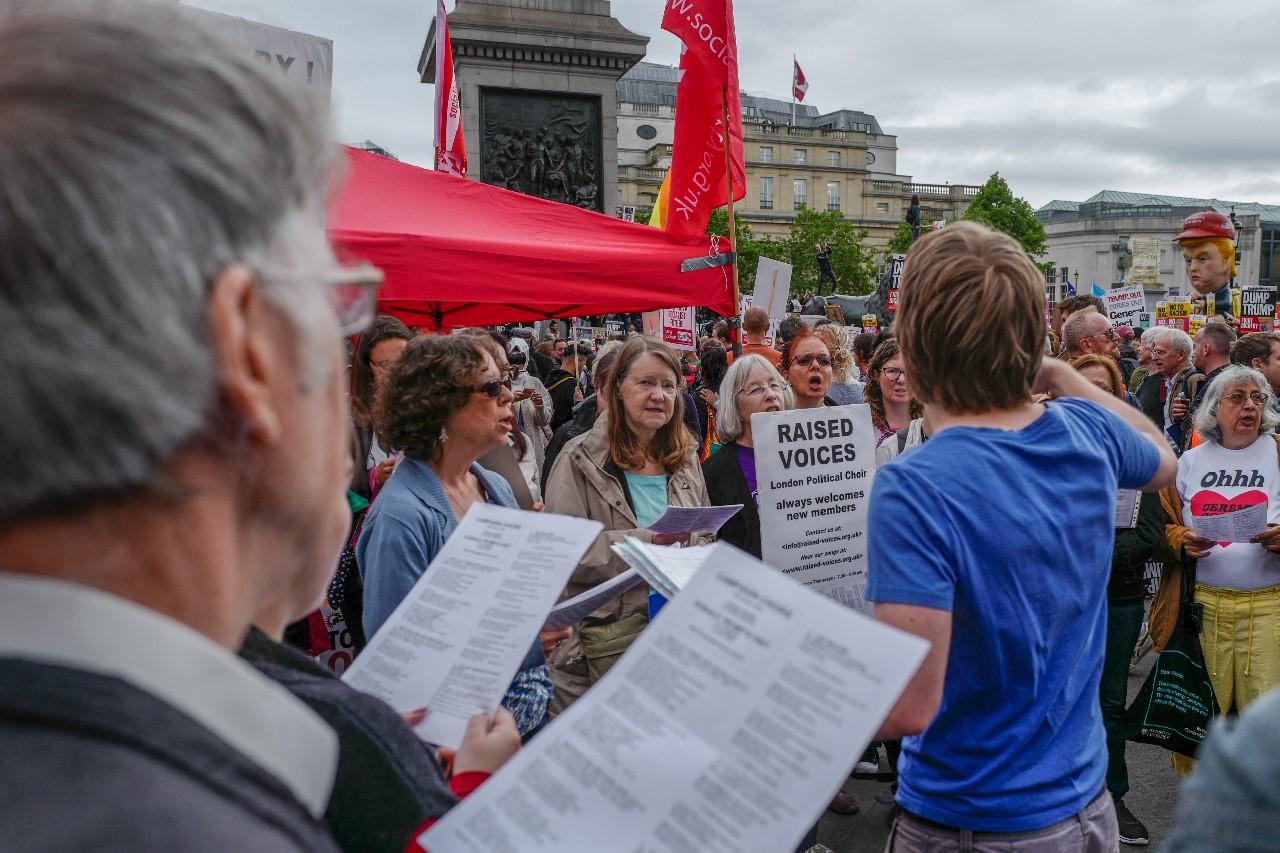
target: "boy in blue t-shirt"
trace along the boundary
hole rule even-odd
[[[881,737],[904,736],[898,800],[904,811],[894,828],[893,851],[941,850],[970,836],[975,850],[1111,851],[1118,845],[1115,814],[1104,784],[1107,760],[1098,693],[1105,641],[1106,600],[1117,488],[1157,489],[1172,481],[1178,463],[1158,430],[1141,412],[1098,390],[1065,362],[1044,359],[1043,284],[1041,275],[1016,241],[975,224],[959,222],[916,243],[906,263],[895,325],[913,394],[924,404],[931,440],[878,472],[870,503],[869,594],[879,619],[932,641],[927,658],[883,726]],[[1049,404],[1032,403],[1033,387],[1056,398]]]

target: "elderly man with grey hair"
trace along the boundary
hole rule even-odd
[[[178,3],[41,0],[0,5],[0,344],[6,362],[0,435],[5,475],[0,481],[0,731],[6,761],[0,836],[9,850],[336,850],[321,821],[339,757],[335,735],[317,714],[234,655],[256,618],[293,619],[318,603],[351,519],[344,492],[350,469],[342,339],[370,320],[376,272],[339,268],[326,241],[323,224],[334,149],[324,106],[207,29]]]
[[[1190,424],[1184,424],[1181,416],[1176,416],[1173,407],[1181,396],[1189,402],[1194,396],[1203,377],[1191,364],[1192,340],[1187,333],[1179,329],[1158,326],[1144,334],[1143,341],[1149,341],[1151,349],[1151,370],[1134,391],[1143,412],[1166,432],[1167,436],[1180,448],[1182,444],[1183,431],[1190,428]]]

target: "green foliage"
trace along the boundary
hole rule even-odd
[[[653,210],[645,211],[637,210],[635,214],[635,222],[642,224],[649,224]]]
[[[912,226],[905,221],[900,223],[888,242],[885,250],[886,262],[891,254],[905,254],[910,248],[912,244]]]
[[[814,245],[820,242],[827,242],[832,249],[831,261],[837,280],[837,293],[860,295],[871,293],[875,287],[876,265],[873,250],[865,245],[867,230],[857,228],[837,211],[820,211],[806,209],[798,212],[787,238],[774,247],[781,255],[770,255],[791,264],[794,268],[791,287],[792,293],[797,295],[808,292],[816,292],[819,280],[819,269]]]
[[[1004,179],[997,172],[992,175],[979,191],[962,218],[984,224],[993,229],[1008,234],[1018,241],[1034,262],[1047,252],[1047,239],[1043,224],[1035,216],[1031,205],[1024,199],[1015,197]]]

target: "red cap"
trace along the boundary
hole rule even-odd
[[[1184,220],[1182,232],[1174,239],[1180,241],[1190,239],[1219,238],[1236,239],[1236,231],[1228,216],[1215,211],[1203,211],[1191,215]]]

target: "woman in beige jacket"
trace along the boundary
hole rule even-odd
[[[636,336],[625,343],[599,392],[600,415],[590,431],[566,443],[549,476],[545,497],[546,511],[596,520],[606,527],[576,567],[564,594],[567,599],[621,573],[627,567],[609,548],[629,536],[653,544],[687,543],[688,537],[659,536],[646,529],[670,506],[708,506],[709,499],[696,454],[696,444],[683,423],[679,360],[668,346]],[[586,617],[549,656],[557,689],[551,712],[562,710],[609,669],[648,623],[647,589],[636,587]],[[709,541],[709,537],[694,537],[694,544]]]

